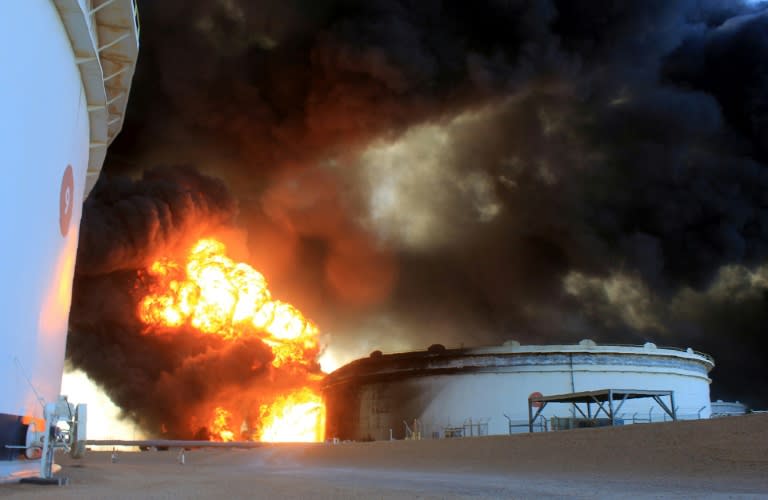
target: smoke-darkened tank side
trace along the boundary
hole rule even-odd
[[[0,92],[2,159],[4,179],[0,182],[0,231],[3,237],[0,271],[4,284],[0,306],[2,316],[0,377],[5,385],[0,398],[0,480],[36,473],[37,460],[17,460],[24,451],[6,447],[24,445],[28,424],[43,419],[43,403],[56,401],[60,390],[82,203],[98,177],[108,146],[121,129],[138,51],[138,29],[135,6],[133,0],[24,0],[6,8],[0,19],[0,58],[3,75]]]
[[[353,361],[330,374],[325,380],[324,395],[327,407],[326,437],[347,440],[371,440],[505,434],[527,431],[528,397],[534,393],[549,395],[605,389],[673,390],[678,418],[708,418],[710,414],[709,371],[715,366],[711,356],[688,349],[658,347],[650,343],[640,346],[599,345],[587,339],[575,345],[523,346],[513,341],[497,347],[449,349],[436,344],[425,351],[391,354],[375,351],[370,357]],[[651,399],[626,400],[618,417],[627,422],[656,421],[664,418],[662,409]],[[572,417],[570,404],[549,404],[541,414],[545,417]]]

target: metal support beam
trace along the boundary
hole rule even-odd
[[[660,396],[652,396],[653,398],[664,411],[674,420],[676,420],[676,415],[674,410],[669,408],[663,401]]]
[[[586,420],[592,421],[599,417],[602,412],[610,421],[611,425],[616,425],[616,416],[628,399],[647,398],[653,399],[673,420],[677,420],[677,410],[674,399],[674,390],[622,389],[599,389],[601,390],[585,391],[545,396],[536,396],[528,399],[529,409],[529,430],[533,433],[533,423],[545,405],[550,402],[565,403],[571,404],[573,409],[572,417],[576,419],[576,411]],[[531,406],[537,402],[543,406],[534,414]],[[651,405],[648,420],[652,421],[651,413],[655,407]],[[669,396],[669,405],[661,398]],[[586,414],[579,405],[583,403],[586,407]],[[592,403],[597,404],[593,413],[592,409]],[[637,419],[633,415],[633,422]]]
[[[111,47],[128,38],[132,35],[130,32],[128,32],[118,37],[114,40],[98,48],[98,52],[101,52]]]
[[[547,402],[541,402],[541,406],[537,410],[534,416],[533,412],[532,407],[532,402],[529,398],[528,410],[529,416],[529,432],[533,433],[533,422],[539,417],[543,410],[546,406]]]
[[[104,77],[104,82],[106,82],[132,69],[132,67],[128,65],[125,66],[119,70],[109,75]]]
[[[528,403],[528,407],[529,427],[529,433],[533,433],[533,409],[531,400],[529,398]]]
[[[573,403],[573,407],[586,419],[587,418],[589,418],[581,409],[578,405],[577,403]]]
[[[593,396],[592,395],[593,400],[594,400],[598,407],[593,416],[593,418],[597,418],[601,410],[608,418],[610,418],[610,416],[606,410],[604,406],[604,402],[599,401],[598,399]]]
[[[105,1],[101,3],[101,4],[94,8],[89,11],[89,14],[92,15],[94,14],[103,8],[115,2],[117,0],[105,0]]]
[[[670,406],[672,410],[672,416],[673,420],[677,420],[677,414],[676,416],[677,411],[674,400],[674,392],[669,393],[670,402]]]
[[[615,426],[615,416],[613,402],[613,391],[609,389],[609,396],[608,400],[609,410],[610,414],[609,415],[611,426]]]
[[[618,413],[621,409],[623,405],[626,401],[628,397],[628,394],[624,394],[619,405],[615,408],[615,412]]]
[[[118,100],[126,96],[126,94],[125,92],[121,92],[115,96],[107,101],[106,104],[108,106],[112,104]]]

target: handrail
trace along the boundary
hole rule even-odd
[[[714,358],[710,355],[706,353],[689,348],[685,348],[674,346],[660,346],[656,345],[655,349],[662,350],[672,350],[687,353],[691,353],[705,358],[713,363],[715,362]],[[625,347],[638,348],[642,349],[646,346],[637,344],[612,344],[597,344],[598,347]]]
[[[714,364],[715,362],[714,358],[709,354],[695,350],[689,347],[684,348],[675,346],[657,346],[653,349],[662,350],[671,350],[686,353],[691,353],[701,357],[703,357]],[[623,347],[641,349],[645,349],[645,345],[641,344],[621,344],[615,343],[597,344],[594,347],[612,348],[610,347]],[[545,348],[554,347],[584,347],[577,344],[552,344],[551,346],[547,345],[531,344],[528,345],[522,344],[518,347],[541,347]],[[471,349],[482,349],[486,348],[503,347],[501,346],[491,345],[474,347]],[[585,347],[585,351],[590,349]]]

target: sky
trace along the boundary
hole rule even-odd
[[[150,345],[132,341],[136,328],[134,287],[136,272],[159,256],[176,254],[197,237],[214,234],[267,277],[274,294],[296,305],[322,328],[326,368],[378,350],[423,349],[434,343],[457,346],[498,344],[511,338],[527,344],[575,343],[586,337],[602,343],[645,343],[693,348],[714,355],[712,399],[740,400],[759,408],[768,406],[768,381],[764,369],[768,297],[768,12],[766,3],[710,0],[626,2],[597,1],[303,0],[140,1],[141,50],[122,134],[111,146],[100,181],[85,203],[68,343],[68,362],[94,379],[128,414],[141,406],[141,397],[109,369],[118,362],[136,380],[150,361],[156,367],[181,362],[172,356],[156,356]]]

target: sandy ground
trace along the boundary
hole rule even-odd
[[[77,462],[61,456],[62,474],[70,479],[70,485],[62,487],[13,484],[0,485],[0,498],[150,498],[155,499],[198,498],[402,499],[601,498],[768,498],[768,413],[706,421],[666,423],[509,436],[439,440],[328,444],[270,445],[250,450],[187,450],[184,465],[178,463],[178,450],[152,452],[119,453],[115,464],[109,452],[93,452]]]

